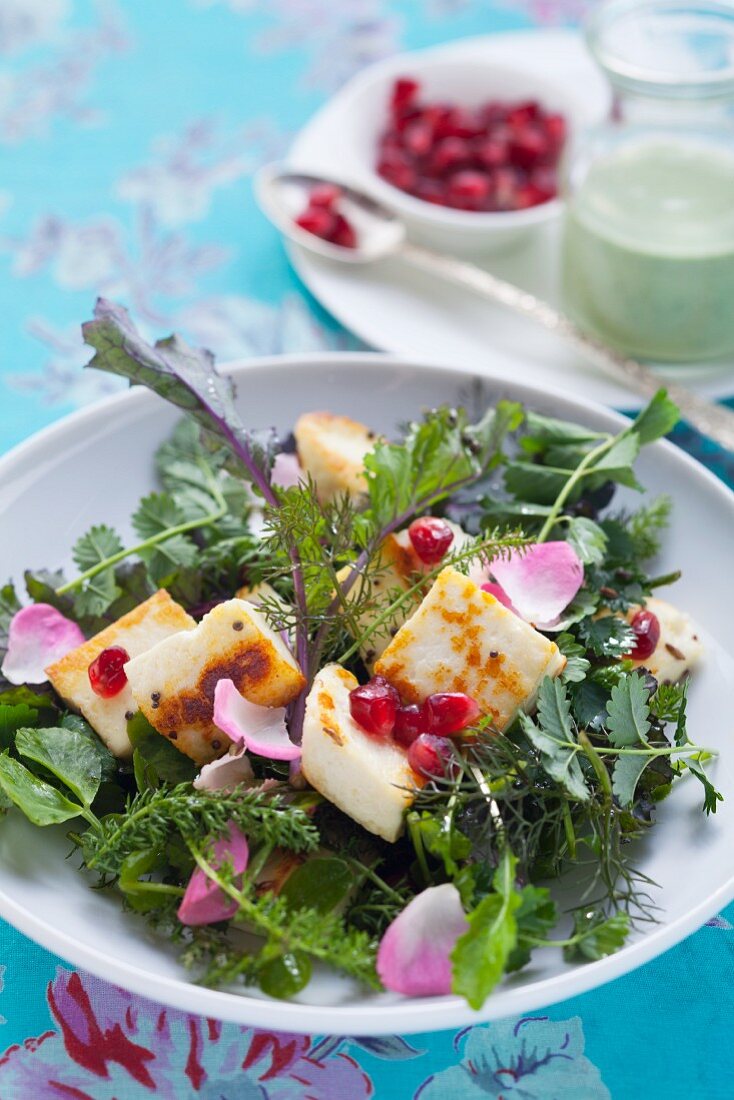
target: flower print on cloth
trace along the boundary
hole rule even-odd
[[[48,991],[49,1008],[58,1029],[9,1048],[0,1058],[0,1096],[45,1100],[119,1100],[150,1095],[163,1100],[220,1100],[224,1095],[248,1100],[364,1100],[373,1095],[372,1082],[351,1056],[341,1049],[345,1043],[314,1045],[310,1037],[250,1029],[195,1016],[159,1006],[94,978],[60,968]]]
[[[429,1077],[415,1093],[414,1100],[611,1100],[611,1096],[598,1071],[584,1055],[584,1039],[581,1019],[577,1017],[562,1021],[554,1021],[545,1016],[505,1020],[467,1029],[457,1034],[454,1047],[461,1053],[461,1063]]]

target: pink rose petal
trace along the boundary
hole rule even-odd
[[[1,669],[2,673],[9,682],[16,685],[28,683],[36,684],[45,682],[48,678],[45,669],[59,660],[72,650],[84,643],[85,638],[80,628],[50,605],[39,602],[23,608],[12,617],[9,629],[8,648]]]
[[[296,455],[282,452],[274,458],[271,474],[271,482],[274,486],[285,489],[294,487],[305,479],[305,474]]]
[[[450,957],[457,940],[469,927],[457,889],[452,883],[426,889],[415,897],[389,926],[380,943],[377,958],[377,971],[384,986],[389,990],[412,996],[425,996],[451,993],[452,970]]]
[[[255,777],[250,761],[246,754],[246,747],[243,741],[235,750],[204,766],[193,781],[194,788],[198,790],[220,790],[231,789],[244,782],[251,782]]]
[[[541,629],[551,629],[559,620],[562,613],[576,595],[584,580],[584,567],[572,546],[564,541],[553,541],[511,550],[506,558],[496,557],[490,564],[490,571],[510,601],[514,609],[523,619]]]
[[[507,594],[501,586],[492,582],[486,582],[481,584],[481,589],[495,597],[501,604],[517,614],[518,613]]]
[[[177,914],[181,923],[188,925],[203,925],[231,918],[238,910],[237,902],[229,898],[205,873],[201,868],[197,867],[191,876]],[[227,834],[215,843],[212,864],[215,869],[229,862],[240,876],[247,867],[249,856],[248,840],[234,824],[230,822]]]
[[[249,751],[274,760],[294,760],[300,757],[301,749],[289,739],[285,723],[285,708],[269,708],[252,703],[241,695],[231,679],[222,679],[215,686],[213,723],[235,743],[243,742]]]

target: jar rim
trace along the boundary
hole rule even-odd
[[[730,0],[711,0],[693,4],[686,0],[607,0],[594,9],[585,29],[587,43],[593,55],[616,88],[670,98],[723,98],[734,94],[734,3]]]

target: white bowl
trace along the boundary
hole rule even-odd
[[[196,987],[179,962],[175,945],[152,934],[140,917],[122,911],[118,898],[108,891],[93,890],[70,857],[65,827],[38,829],[13,812],[0,822],[0,915],[53,952],[100,977],[154,1000],[218,1019],[283,1031],[359,1035],[428,1031],[521,1014],[589,990],[655,957],[704,923],[734,898],[734,741],[729,717],[734,686],[734,600],[729,578],[734,495],[710,473],[672,445],[661,441],[644,450],[639,463],[640,479],[652,495],[670,493],[675,502],[659,570],[684,569],[673,598],[697,619],[708,652],[691,685],[689,727],[695,740],[720,750],[712,775],[727,799],[709,821],[702,816],[699,785],[684,779],[659,809],[660,823],[635,850],[637,866],[658,883],[659,924],[639,926],[621,951],[595,963],[566,963],[558,947],[537,951],[529,967],[506,978],[477,1014],[458,996],[406,999],[395,994],[372,993],[322,968],[294,1001],[276,1001],[251,988],[238,993]],[[0,460],[0,521],[6,536],[0,544],[0,578],[14,577],[22,590],[22,569],[59,565],[72,570],[70,547],[92,523],[109,523],[126,539],[133,537],[128,518],[142,495],[154,487],[154,452],[178,419],[176,411],[139,386],[55,424]],[[322,407],[358,418],[387,433],[426,407],[463,401],[475,415],[499,397],[515,398],[548,415],[575,420],[600,430],[616,431],[627,422],[617,413],[513,381],[367,354],[317,354],[248,361],[233,368],[241,414],[248,425],[289,431],[299,412]],[[626,489],[619,503],[640,498]]]
[[[405,221],[409,237],[417,243],[448,252],[464,255],[503,250],[520,242],[539,227],[558,217],[563,204],[557,198],[524,210],[501,212],[470,212],[435,205],[409,195],[382,179],[375,170],[378,138],[388,121],[389,98],[394,78],[401,75],[415,78],[420,84],[420,96],[427,102],[444,101],[474,108],[493,98],[511,102],[535,99],[547,110],[565,115],[569,133],[566,145],[587,122],[582,90],[517,65],[446,58],[430,50],[404,54],[368,68],[351,82],[341,94],[346,97],[349,122],[340,151],[343,178],[366,190],[397,212]]]

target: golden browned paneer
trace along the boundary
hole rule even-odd
[[[489,715],[496,729],[505,730],[520,709],[529,710],[534,706],[539,685],[544,676],[557,676],[567,663],[557,646],[535,630],[471,580],[448,566],[439,575],[420,606],[399,631],[375,665],[375,672],[393,684],[405,702],[422,703],[429,694],[440,692],[462,692],[475,699],[484,715]]]
[[[357,580],[347,596],[349,600],[361,599],[366,583],[377,602],[375,610],[359,616],[356,622],[361,632],[367,630],[380,615],[390,594],[404,592],[414,586],[421,573],[429,572],[434,567],[426,564],[419,558],[406,529],[387,536],[380,545],[379,553],[375,555],[368,578]],[[408,617],[418,605],[426,589],[419,589],[397,609],[393,616],[375,631],[360,648],[360,654],[366,665],[371,668]],[[464,547],[472,540],[458,524],[447,522],[454,534],[454,540],[448,551],[452,553]],[[349,575],[350,567],[346,566],[339,572],[338,577],[341,582]],[[378,599],[383,594],[386,600]]]
[[[220,679],[231,679],[241,694],[253,703],[273,707],[285,706],[295,698],[305,686],[305,680],[296,661],[277,632],[273,631],[260,611],[247,601],[232,599],[217,606],[205,616],[195,629],[166,640],[124,666],[135,702],[153,726],[181,751],[200,764],[205,764],[223,754],[230,747],[230,741],[213,723],[213,703],[216,684]]]
[[[45,671],[55,689],[71,708],[80,711],[114,755],[122,758],[130,756],[132,750],[127,734],[127,717],[132,715],[136,709],[129,683],[115,696],[103,699],[92,690],[88,674],[89,664],[105,649],[112,646],[121,646],[133,659],[172,635],[191,630],[196,626],[195,622],[178,603],[174,601],[166,591],[160,590],[146,601],[52,665]]]
[[[377,435],[364,425],[347,417],[325,412],[311,412],[301,416],[296,423],[294,431],[299,459],[301,464],[316,486],[319,499],[325,503],[344,493],[357,498],[367,491],[366,480],[364,476],[364,458],[374,445]]]
[[[381,740],[371,736],[351,718],[349,692],[358,686],[357,678],[340,666],[333,664],[325,667],[316,676],[307,700],[303,729],[301,766],[304,775],[314,788],[367,830],[391,842],[395,842],[403,829],[405,811],[414,800],[414,789],[424,783],[410,768],[405,750],[391,740]]]

